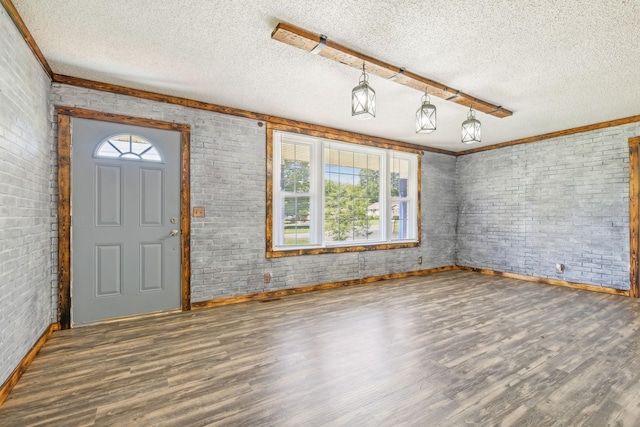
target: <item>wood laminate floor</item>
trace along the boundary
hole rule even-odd
[[[217,425],[250,426],[640,426],[640,304],[634,299],[457,271],[431,275],[287,297],[272,302],[255,302],[86,327],[54,333],[0,410],[0,426],[194,426]]]

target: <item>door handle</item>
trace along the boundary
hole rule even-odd
[[[169,237],[173,237],[179,234],[179,231],[176,229],[172,230],[171,231],[169,234]]]

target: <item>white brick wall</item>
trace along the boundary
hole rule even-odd
[[[628,138],[640,135],[640,124],[636,123],[462,156],[457,160],[459,219],[457,245],[457,263],[461,265],[571,281],[621,289],[629,289],[629,195]],[[555,263],[566,264],[565,274],[555,274]]]
[[[51,223],[50,200],[51,154],[48,98],[50,90],[50,82],[4,9],[0,6],[0,385],[4,382],[51,322],[50,297],[50,281]]]
[[[342,254],[330,254],[272,259],[265,259],[266,127],[258,127],[258,121],[63,85],[53,84],[51,101],[57,105],[74,106],[107,112],[191,124],[191,206],[205,206],[206,218],[192,218],[191,258],[192,262],[192,298],[194,302],[222,297],[388,274],[454,264],[455,253],[455,157],[430,153],[423,155],[422,173],[423,245],[417,248]],[[272,273],[272,282],[266,286],[263,282],[263,274]],[[57,283],[52,283],[52,292],[57,302]],[[418,257],[423,257],[423,265],[417,265]]]

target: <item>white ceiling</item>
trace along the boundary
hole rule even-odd
[[[359,77],[360,71],[270,39],[273,28],[282,21],[322,35],[336,42],[513,111],[515,115],[502,119],[478,113],[483,129],[482,146],[640,114],[640,0],[391,0],[387,1],[323,0],[306,1],[296,0],[12,0],[55,73],[158,92],[311,123],[454,151],[475,148],[460,143],[460,126],[468,111],[466,107],[432,97],[438,109],[438,130],[426,136],[414,133],[414,118],[422,93],[372,75],[369,82],[377,92],[378,111],[376,119],[365,121],[354,120],[350,114],[350,94]]]

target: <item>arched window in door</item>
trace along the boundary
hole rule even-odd
[[[140,136],[132,134],[118,134],[109,137],[99,143],[95,152],[95,157],[116,159],[115,158],[130,160],[138,160],[159,163],[163,161],[162,157],[156,147],[148,140]]]

